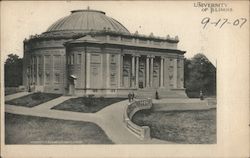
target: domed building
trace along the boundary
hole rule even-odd
[[[167,36],[163,38],[155,37],[152,33],[148,36],[136,33],[132,34],[120,23],[114,19],[105,15],[105,12],[87,9],[88,10],[72,10],[70,15],[60,19],[50,26],[47,31],[39,35],[31,36],[28,40],[24,40],[24,61],[23,84],[29,89],[33,91],[38,91],[52,93],[59,93],[67,95],[75,95],[116,96],[120,96],[127,97],[129,92],[133,92],[139,97],[154,97],[157,90],[160,97],[186,97],[183,85],[184,69],[184,64],[183,60],[185,51],[178,50],[177,45],[179,41],[177,36],[173,38]]]

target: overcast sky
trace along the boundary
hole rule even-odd
[[[71,10],[80,9],[85,9],[89,6],[92,9],[105,11],[107,16],[109,16],[117,20],[121,23],[133,34],[136,30],[140,34],[149,35],[152,31],[155,36],[167,37],[167,35],[174,36],[178,35],[180,40],[178,48],[187,52],[185,55],[188,58],[192,57],[194,54],[201,53],[205,54],[214,65],[218,55],[218,48],[221,42],[225,41],[223,36],[231,33],[232,29],[230,26],[220,29],[210,26],[205,29],[202,28],[201,20],[205,17],[210,17],[213,21],[218,20],[221,16],[226,15],[226,18],[238,18],[240,14],[244,15],[242,5],[233,5],[233,1],[229,6],[233,6],[233,13],[227,12],[226,14],[220,13],[203,13],[200,8],[194,8],[194,2],[190,1],[180,2],[165,1],[155,2],[130,1],[120,2],[113,1],[109,2],[102,2],[98,1],[94,2],[82,1],[83,2],[73,1],[61,2],[57,1],[37,2],[27,1],[21,2],[5,1],[1,3],[1,47],[2,61],[6,60],[7,54],[14,53],[22,57],[23,55],[23,40],[31,35],[44,33],[47,28],[60,18],[69,15]],[[245,28],[235,30],[236,32],[242,30],[240,32],[250,26],[245,26]]]

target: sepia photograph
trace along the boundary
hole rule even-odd
[[[249,93],[248,89],[249,81],[249,1],[204,1],[106,1],[1,1],[1,141],[2,157],[34,157],[36,152],[40,152],[40,157],[82,157],[83,153],[88,157],[118,156],[125,157],[190,157],[190,153],[194,157],[204,156],[208,157],[249,156]],[[240,149],[234,147],[240,144],[244,146]],[[198,152],[194,149],[202,148]],[[238,107],[237,111],[233,110]],[[137,150],[134,145],[138,146]]]

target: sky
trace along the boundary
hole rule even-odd
[[[235,12],[243,14],[241,5],[234,4],[230,4],[233,8],[234,13],[212,13],[202,12],[200,8],[194,7],[195,1],[180,1],[176,2],[170,1],[113,1],[107,2],[95,1],[91,2],[87,1],[65,1],[61,2],[57,1],[36,1],[23,1],[19,2],[15,1],[1,1],[1,49],[2,63],[11,52],[23,57],[23,42],[24,38],[29,38],[30,35],[39,34],[46,31],[49,26],[62,17],[70,15],[70,10],[82,9],[86,9],[89,5],[90,9],[99,10],[106,12],[106,15],[115,19],[121,23],[132,33],[137,31],[141,34],[148,35],[152,32],[155,36],[166,37],[168,34],[173,37],[178,35],[180,41],[178,45],[178,49],[186,51],[185,57],[189,58],[198,53],[202,53],[206,55],[211,62],[215,65],[218,57],[218,53],[217,48],[221,45],[217,42],[223,42],[224,39],[223,35],[232,33],[232,28],[219,29],[211,26],[204,29],[201,23],[203,18],[208,17],[214,20],[218,20],[221,16],[226,15],[226,18],[231,18],[235,16]]]

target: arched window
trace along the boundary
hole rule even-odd
[[[157,77],[158,75],[157,71],[153,71],[153,77]]]
[[[123,70],[123,76],[128,77],[129,75],[128,70]]]
[[[143,71],[140,70],[139,73],[139,77],[143,77]]]

